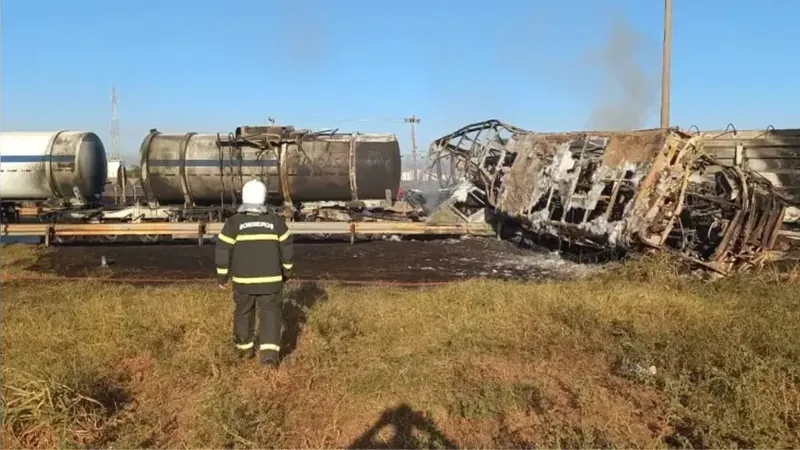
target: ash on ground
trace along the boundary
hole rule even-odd
[[[545,253],[533,252],[527,255],[514,256],[497,262],[492,269],[492,274],[500,273],[506,276],[516,272],[522,272],[528,274],[530,279],[580,279],[597,273],[605,267],[600,264],[588,264],[578,263],[562,258],[560,253],[556,251]]]
[[[493,238],[478,238],[466,235],[459,238],[451,238],[440,241],[442,245],[465,245],[465,241],[474,240],[479,242],[470,245],[481,245],[493,253],[477,252],[471,255],[461,257],[454,261],[442,261],[438,259],[428,259],[421,261],[418,269],[428,271],[452,270],[454,263],[461,263],[464,269],[453,272],[452,276],[464,278],[475,278],[531,280],[557,279],[562,280],[583,278],[598,273],[605,268],[605,264],[577,262],[562,256],[561,252],[541,248],[531,249],[510,241],[499,241]],[[387,236],[385,240],[400,242],[400,236]],[[475,270],[482,265],[483,269]],[[414,269],[411,264],[408,269]]]
[[[295,245],[294,276],[299,279],[312,280],[429,282],[454,281],[472,278],[539,280],[552,278],[563,279],[586,276],[602,269],[602,265],[573,262],[560,256],[557,252],[543,252],[522,248],[511,242],[488,238],[467,237],[463,238],[402,240],[388,236],[385,240],[357,241],[354,245],[341,241],[298,241]],[[101,274],[105,277],[176,280],[214,278],[213,245],[199,246],[186,243],[163,245],[127,245],[61,246],[53,247],[27,270],[64,276],[91,276]],[[103,268],[100,263],[103,258],[114,263]]]

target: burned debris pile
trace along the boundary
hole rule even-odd
[[[474,216],[480,209],[492,213],[497,224],[510,221],[533,235],[550,236],[579,245],[603,249],[643,250],[649,248],[674,253],[723,275],[758,263],[762,254],[774,246],[787,204],[768,180],[749,169],[723,165],[703,152],[703,139],[672,129],[663,129],[620,132],[540,133],[523,130],[493,119],[467,126],[432,143],[431,154],[435,167],[446,161],[451,170],[450,187],[458,195],[457,207],[463,216]]]

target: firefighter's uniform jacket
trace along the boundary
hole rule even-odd
[[[215,254],[218,282],[224,284],[231,279],[235,291],[243,294],[256,295],[267,295],[281,292],[284,280],[291,276],[293,256],[293,239],[286,223],[282,217],[272,212],[262,213],[248,213],[236,214],[227,220],[217,238]]]

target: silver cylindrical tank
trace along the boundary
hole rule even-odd
[[[88,132],[62,130],[50,132],[0,132],[0,195],[3,201],[34,201],[61,200],[79,202],[98,200],[102,194],[107,176],[107,166],[106,153],[102,142],[96,134]]]
[[[221,142],[216,134],[163,134],[154,130],[144,140],[141,147],[142,183],[145,191],[161,204],[211,205],[231,202],[235,195],[238,202],[243,183],[253,178],[261,179],[267,186],[269,197],[298,202],[368,200],[385,199],[387,189],[393,199],[397,197],[401,175],[401,162],[399,144],[395,134],[364,134],[348,133],[307,135],[296,140],[290,139],[283,141],[274,151],[248,146],[231,146],[224,138]]]

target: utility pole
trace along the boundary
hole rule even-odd
[[[664,19],[663,51],[662,64],[661,108],[660,117],[660,128],[669,128],[670,118],[670,89],[671,67],[672,28],[672,0],[665,0]]]
[[[0,57],[2,54],[2,49],[1,51],[2,45],[2,31],[1,33],[2,24],[1,26],[2,20],[2,0],[0,0]],[[2,130],[2,121],[0,117],[0,130]],[[0,62],[2,60],[1,56],[0,58]],[[2,71],[0,68],[0,75]],[[0,100],[0,104],[2,103]],[[1,62],[0,65],[1,67]],[[2,84],[1,82],[0,85]],[[0,76],[1,79],[1,75]]]
[[[120,160],[119,147],[119,128],[117,114],[117,94],[115,85],[112,86],[111,101],[111,124],[110,128],[111,146],[112,151],[111,154],[111,159]]]
[[[414,181],[418,181],[417,154],[417,148],[415,136],[415,125],[420,123],[420,119],[413,115],[411,117],[403,119],[405,123],[410,123],[411,125],[412,156],[413,165]]]

